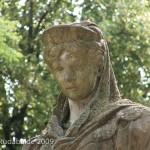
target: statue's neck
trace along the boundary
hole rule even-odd
[[[93,92],[90,96],[84,99],[80,100],[75,100],[77,101],[69,99],[68,98],[70,113],[69,118],[68,122],[69,121],[71,125],[77,120],[85,108],[89,103],[94,96],[95,94],[95,92]]]
[[[71,124],[72,125],[79,117],[82,112],[89,102],[90,100],[89,99],[85,99],[80,101],[76,101],[68,99],[70,111],[69,121]]]
[[[98,88],[98,83],[99,83],[97,80],[96,84],[97,82],[97,85],[96,85],[94,90],[93,91],[89,96],[84,99],[80,100],[72,100],[68,98],[69,107],[70,111],[69,120],[67,121],[69,121],[71,125],[78,119],[85,108],[93,98],[95,98]]]

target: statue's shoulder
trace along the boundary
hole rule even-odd
[[[123,100],[121,100],[123,101],[118,104],[121,105],[127,105],[129,106],[121,110],[117,113],[117,117],[120,119],[126,120],[129,121],[133,121],[139,118],[150,117],[150,108],[138,103],[130,101],[131,100],[125,99]]]
[[[27,143],[23,145],[22,150],[51,150],[51,147],[54,143],[54,139],[57,139],[59,135],[60,136],[64,135],[63,134],[63,131],[61,127],[60,127],[58,123],[58,119],[54,114],[51,118],[51,120],[48,124],[46,128],[42,131],[41,135],[39,135],[30,139],[26,142]]]
[[[116,142],[118,147],[124,147],[124,149],[132,149],[132,148],[136,149],[149,150],[150,148],[150,108],[137,103],[131,102],[129,107],[125,108],[118,112],[117,116],[118,120],[117,135],[117,137]],[[128,147],[126,147],[126,143],[128,143]]]

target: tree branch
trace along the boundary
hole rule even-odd
[[[53,8],[56,8],[59,3],[60,1],[61,3],[61,0],[57,0],[57,1],[54,6],[50,8],[50,3],[48,4],[49,12],[47,9],[45,13],[43,13],[39,20],[39,21],[35,29],[35,30],[34,36],[36,36],[39,30],[41,22],[42,24],[43,19],[45,19],[46,15],[51,11],[49,10],[53,10]]]
[[[37,35],[39,28],[41,23],[48,13],[48,11],[46,11],[40,18],[38,23],[35,29],[34,37],[36,35]]]

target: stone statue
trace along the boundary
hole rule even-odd
[[[103,36],[102,32],[96,24],[88,21],[86,21],[79,23],[75,23],[55,26],[48,29],[43,33],[42,40],[44,47],[44,57],[45,61],[48,65],[49,70],[53,73],[54,77],[57,81],[62,90],[62,91],[58,99],[58,103],[53,112],[53,116],[47,126],[40,135],[29,140],[31,144],[27,144],[23,146],[22,150],[150,150],[150,109],[140,104],[132,102],[126,99],[121,99],[119,91],[116,82],[115,76],[110,62],[108,46]],[[46,140],[50,141],[48,143],[40,142]]]

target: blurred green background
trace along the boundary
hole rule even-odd
[[[123,98],[127,98],[145,105],[150,106],[150,92],[148,91],[150,83],[150,5],[150,1],[142,0],[59,0],[1,0],[0,5],[0,140],[14,140],[27,139],[38,134],[43,130],[51,116],[53,108],[56,102],[57,97],[59,93],[59,89],[51,74],[48,71],[46,65],[43,61],[41,37],[43,30],[54,25],[84,20],[90,20],[96,23],[101,28],[108,43],[110,51],[111,59],[118,83],[119,88]],[[0,145],[0,149],[16,150],[20,148],[21,145],[4,143]]]

